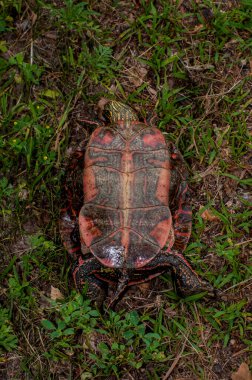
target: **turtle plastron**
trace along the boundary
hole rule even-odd
[[[190,237],[192,220],[190,198],[187,182],[187,171],[181,154],[172,143],[167,143],[161,132],[156,128],[148,126],[138,121],[135,113],[127,106],[119,102],[111,102],[106,111],[106,117],[114,123],[108,126],[98,127],[91,136],[85,152],[83,179],[84,198],[82,204],[77,197],[77,214],[62,222],[61,235],[68,252],[76,258],[73,267],[73,274],[76,286],[80,289],[88,285],[88,295],[100,305],[106,296],[107,284],[117,284],[117,289],[109,304],[113,306],[128,286],[149,280],[168,270],[172,271],[178,291],[183,295],[193,294],[202,291],[212,292],[212,287],[200,278],[182,255]],[[79,233],[79,241],[74,239],[76,229]]]

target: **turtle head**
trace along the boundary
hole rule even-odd
[[[103,115],[106,120],[107,121],[111,123],[116,123],[119,121],[125,121],[126,123],[134,121],[138,121],[138,117],[135,111],[130,107],[120,102],[116,101],[110,101],[104,106]]]

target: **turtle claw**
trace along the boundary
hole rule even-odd
[[[205,280],[202,280],[200,281],[199,292],[203,291],[201,292],[207,292],[207,297],[212,298],[216,298],[217,294],[216,288],[215,290],[214,288],[209,282]]]
[[[226,296],[224,292],[222,290],[216,289],[208,282],[205,280],[201,280],[201,291],[206,291],[207,293],[206,297],[209,298],[214,299],[217,301],[224,300]]]

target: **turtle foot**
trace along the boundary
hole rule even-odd
[[[197,293],[202,292],[207,292],[207,296],[212,298],[216,297],[216,291],[213,287],[208,281],[200,279],[199,284],[199,286],[197,288]]]
[[[201,279],[194,273],[190,273],[189,277],[183,276],[183,278],[182,278],[175,275],[174,278],[176,287],[178,294],[182,296],[183,297],[187,297],[192,295],[201,293],[206,292],[206,297],[212,299],[216,298],[217,300],[217,292],[210,283],[206,281]]]
[[[89,257],[80,256],[76,261],[72,269],[73,271],[73,277],[77,288],[81,293],[85,287],[87,292],[86,295],[90,299],[92,304],[100,310],[106,297],[107,291],[107,283],[103,282],[103,281],[96,277],[96,272],[100,271],[100,264],[95,258],[90,255]]]
[[[213,298],[217,298],[217,292],[209,282],[200,278],[196,272],[192,268],[190,265],[182,255],[175,251],[171,255],[166,255],[166,259],[170,264],[174,281],[178,294],[184,297],[204,292],[207,292],[207,297]]]

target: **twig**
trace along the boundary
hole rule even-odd
[[[31,39],[30,54],[30,63],[32,66],[33,62],[34,55],[33,44],[33,40]]]
[[[162,379],[163,380],[167,380],[173,371],[180,359],[184,351],[185,347],[186,344],[188,339],[186,338],[188,337],[186,337],[181,350],[174,360],[171,366]]]
[[[252,279],[250,278],[249,278],[245,280],[240,282],[240,283],[234,285],[224,290],[223,293],[224,293],[230,290],[231,289],[232,289],[241,285],[243,285],[248,282],[251,281],[252,281]],[[252,285],[252,282],[251,283]]]
[[[244,241],[234,244],[234,246],[238,246],[252,242],[252,239],[250,239],[245,241]]]
[[[241,355],[246,352],[250,350],[250,348],[248,347],[245,348],[237,352],[232,355],[232,358],[234,358]]]
[[[216,94],[208,94],[207,97],[221,97],[231,92],[242,80],[243,79],[239,80],[232,86],[227,90],[223,92]],[[204,98],[207,96],[205,95],[196,97],[197,98]]]
[[[78,120],[79,122],[83,122],[91,125],[95,125],[99,127],[100,125],[101,127],[101,123],[86,119],[83,119],[79,118]]]

